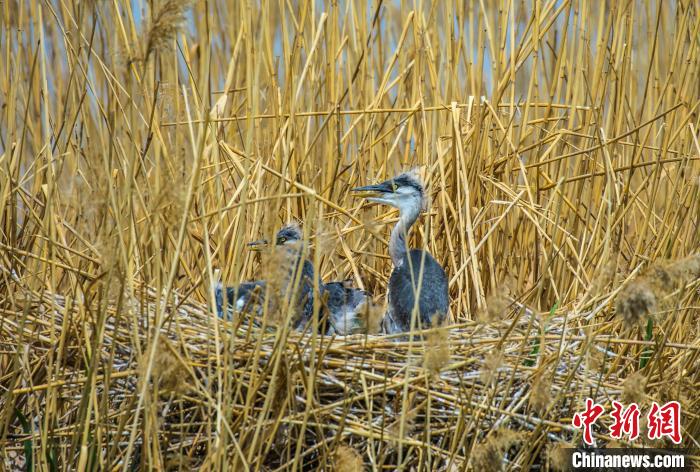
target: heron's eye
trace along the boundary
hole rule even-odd
[[[285,243],[287,240],[287,238],[285,237],[282,237],[278,238],[278,243],[281,244]]]
[[[392,184],[392,189],[395,193],[396,192],[399,186],[397,185],[399,184],[393,183]]]

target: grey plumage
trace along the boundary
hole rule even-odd
[[[414,307],[419,317],[414,324],[415,328],[425,328],[441,324],[445,319],[449,308],[448,281],[443,268],[428,252],[418,249],[408,250],[406,242],[408,232],[426,205],[426,199],[423,186],[418,177],[410,173],[405,173],[381,183],[357,188],[353,190],[369,194],[368,201],[390,205],[398,209],[400,213],[399,221],[392,232],[389,247],[389,251],[394,267],[389,281],[388,294],[388,309],[385,315],[383,324],[386,332],[391,333],[406,332],[411,330]]]
[[[230,319],[233,310],[238,312],[247,311],[254,311],[259,314],[261,310],[258,301],[262,300],[266,289],[265,281],[260,280],[258,281],[244,282],[236,286],[228,287],[224,286],[219,282],[215,289],[215,298],[217,310],[217,314],[222,318],[224,317],[224,297],[226,300],[226,305],[231,309],[225,316]]]
[[[419,289],[418,308],[421,323],[424,328],[441,324],[444,320],[449,308],[449,302],[447,290],[447,280],[444,270],[440,265],[428,252],[417,249],[413,249],[409,252],[408,261],[393,270],[389,280],[388,299],[389,309],[385,317],[384,326],[386,331],[391,333],[400,332],[407,332],[411,330],[411,316],[415,303],[415,296]],[[422,274],[422,280],[420,288],[418,284]]]

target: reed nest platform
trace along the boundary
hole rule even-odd
[[[621,324],[605,317],[614,294],[605,295],[574,312],[559,309],[541,317],[514,301],[509,319],[426,330],[415,338],[375,335],[328,337],[253,326],[243,317],[236,322],[219,320],[206,305],[175,297],[166,305],[156,291],[143,285],[109,303],[101,320],[93,319],[91,303],[48,293],[16,295],[26,310],[4,313],[0,323],[0,341],[3,357],[0,405],[6,430],[5,465],[26,466],[25,449],[45,448],[48,463],[73,463],[103,469],[176,469],[188,467],[279,470],[297,466],[302,469],[361,470],[368,461],[376,470],[428,466],[433,470],[462,470],[466,467],[494,470],[504,467],[565,467],[564,449],[581,438],[570,424],[584,397],[623,399],[644,403],[679,398],[684,412],[683,434],[695,438],[700,427],[697,365],[700,361],[700,342],[697,329],[671,333],[662,344],[612,336]],[[613,445],[607,433],[610,418],[602,418],[594,432],[600,445]],[[641,356],[656,364],[645,378],[629,372]],[[79,447],[83,436],[101,438],[102,447]],[[158,432],[143,430],[141,415],[154,418]],[[82,413],[90,403],[93,413],[88,419]],[[47,366],[62,365],[61,372],[47,371]],[[40,447],[43,433],[52,439]],[[591,318],[601,321],[591,328]]]

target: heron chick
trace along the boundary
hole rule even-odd
[[[224,297],[229,308],[227,317],[231,318],[232,312],[252,312],[258,316],[262,315],[265,301],[269,300],[269,310],[273,311],[290,304],[294,314],[293,327],[298,330],[303,330],[312,321],[314,306],[314,266],[305,255],[301,229],[295,224],[287,224],[277,232],[275,242],[264,263],[264,280],[245,282],[233,287],[228,287],[218,284],[215,290],[217,310],[219,317],[224,317]],[[319,331],[328,334],[346,335],[365,331],[374,306],[369,294],[363,290],[351,286],[348,281],[323,283],[319,279],[320,308],[319,313]],[[248,244],[252,249],[266,248],[269,242],[262,240]]]
[[[427,204],[424,186],[416,174],[409,172],[377,184],[360,187],[353,189],[369,201],[391,206],[399,210],[399,220],[392,231],[389,246],[389,253],[394,267],[390,277],[388,291],[388,307],[383,322],[384,330],[388,333],[410,332],[412,329],[432,327],[442,325],[446,318],[449,309],[448,282],[444,269],[429,252],[419,249],[409,249],[407,245],[408,232]],[[413,312],[418,316],[417,320],[413,321]]]
[[[277,314],[286,307],[292,311],[292,326],[297,329],[303,329],[311,318],[313,313],[313,285],[314,273],[313,266],[309,260],[303,257],[304,252],[301,229],[295,224],[288,224],[281,228],[276,235],[274,244],[271,248],[267,240],[254,241],[247,245],[253,250],[265,251],[263,262],[265,279],[241,283],[237,286],[228,287],[218,284],[215,290],[218,317],[224,317],[224,299],[229,308],[225,316],[230,318],[233,312],[251,312],[259,316],[263,313],[266,302],[270,313]]]

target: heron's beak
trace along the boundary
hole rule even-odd
[[[359,197],[374,196],[378,194],[392,193],[392,189],[391,185],[387,182],[382,182],[381,184],[370,185],[359,187],[354,188],[350,191],[357,193]]]
[[[386,181],[379,184],[364,186],[352,189],[358,196],[366,199],[371,202],[386,204],[391,204],[391,200],[382,197],[388,196],[394,193],[393,187],[390,181]]]
[[[269,244],[267,240],[263,239],[264,240],[259,240],[247,243],[248,248],[252,251],[261,251],[269,245],[267,244]]]

